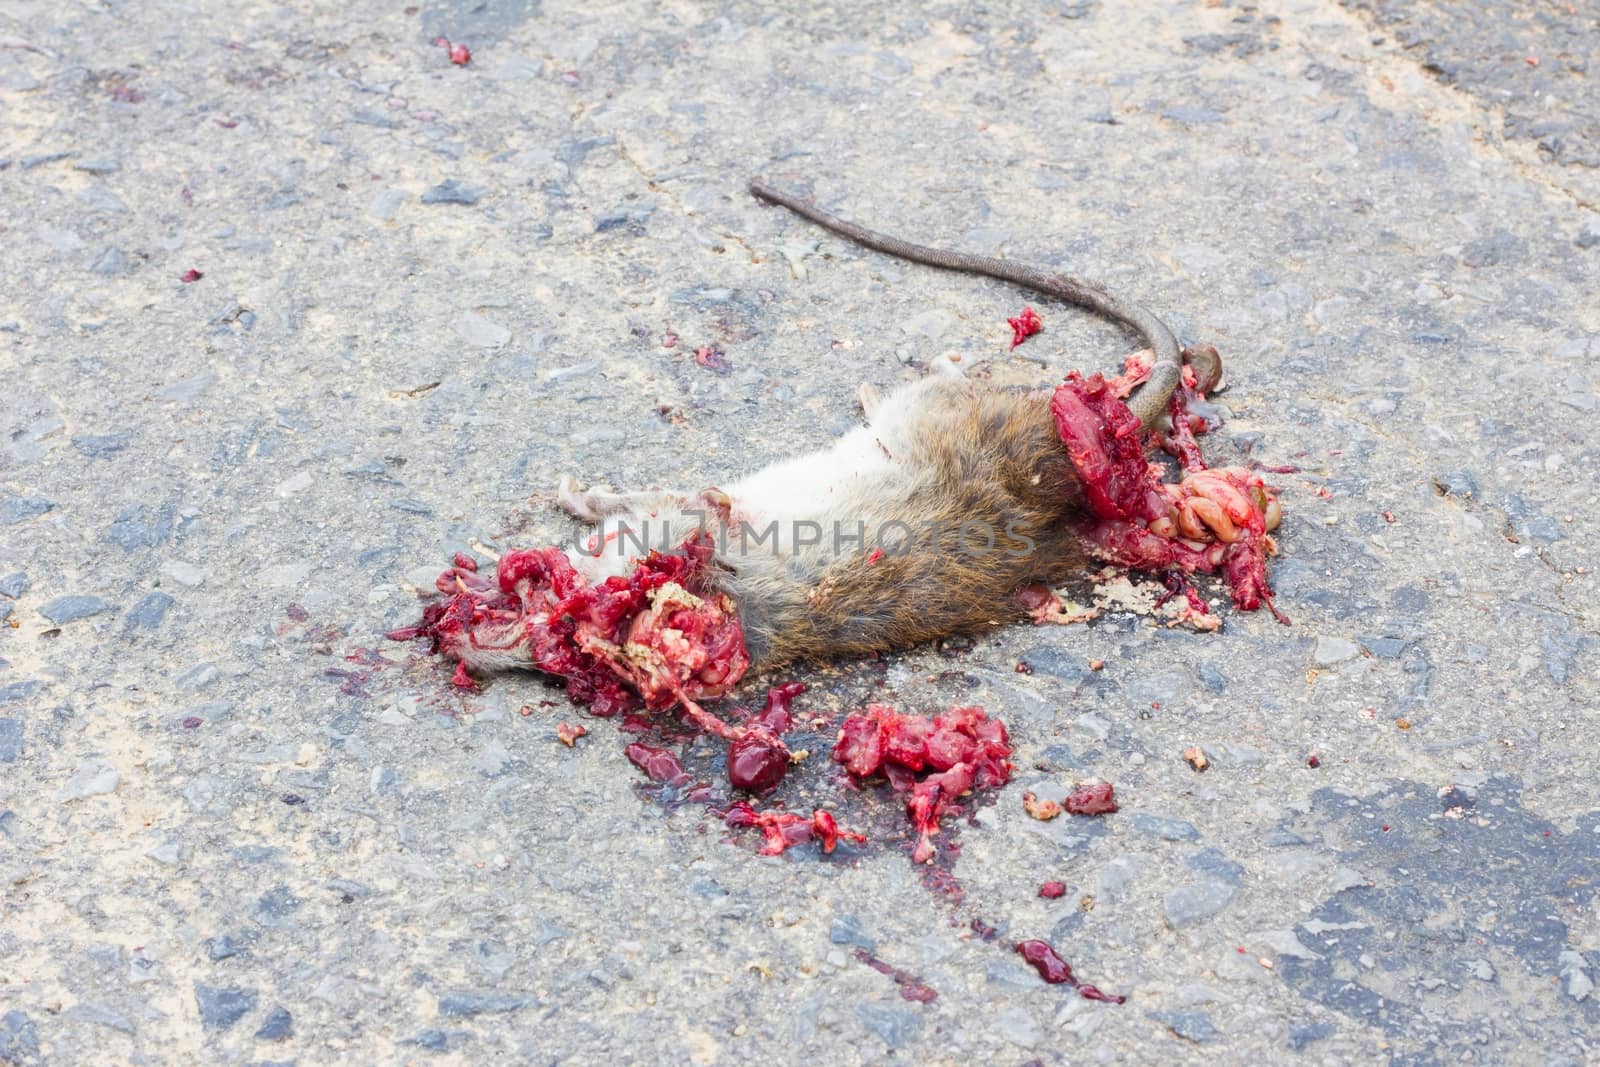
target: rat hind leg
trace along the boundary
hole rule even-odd
[[[587,521],[595,521],[622,513],[634,513],[651,514],[668,507],[681,507],[691,495],[679,492],[656,490],[621,493],[594,489],[582,490],[572,475],[565,475],[560,480],[555,493],[558,506],[572,516]]]

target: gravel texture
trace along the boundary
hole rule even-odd
[[[1584,4],[1013,2],[901,5],[483,2],[61,5],[13,0],[0,20],[0,961],[0,1063],[1045,1062],[1592,1063],[1600,1019],[1600,805],[1594,786],[1600,239],[1595,16]],[[755,174],[906,237],[1068,269],[1127,291],[1224,355],[1229,381],[1212,455],[1289,466],[1276,586],[1293,627],[1230,612],[1215,635],[1166,630],[1133,613],[794,672],[814,685],[797,706],[833,716],[874,699],[921,711],[977,702],[1008,722],[1018,748],[1016,782],[958,826],[957,892],[911,866],[901,816],[884,790],[847,791],[826,766],[824,731],[781,794],[794,808],[825,802],[872,843],[765,858],[676,790],[644,787],[618,732],[528,675],[462,694],[417,648],[386,641],[451,554],[547,543],[575,532],[550,502],[561,473],[622,487],[710,485],[821,444],[857,423],[857,385],[895,386],[949,354],[993,381],[1045,383],[1068,368],[1111,369],[1133,342],[1087,316],[991,282],[937,273],[858,250],[746,195]],[[1035,823],[1017,797],[1112,780],[1122,813]],[[1084,980],[1129,998],[1118,1007],[1044,985],[1008,946],[1050,939]],[[1012,352],[1006,318],[1032,303],[1046,329]],[[696,778],[718,778],[721,747],[701,740],[684,757]],[[590,726],[573,748],[556,740],[561,719]],[[438,36],[471,49],[456,66]]]

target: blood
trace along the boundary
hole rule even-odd
[[[680,785],[689,781],[689,775],[685,773],[677,755],[665,749],[636,742],[626,746],[625,756],[654,782],[670,785]]]
[[[1016,951],[1037,970],[1043,980],[1050,984],[1066,984],[1073,988],[1085,999],[1116,1004],[1124,1003],[1126,998],[1119,995],[1106,994],[1094,986],[1079,982],[1075,977],[1069,964],[1061,958],[1049,944],[1041,940],[1026,940],[1015,944]]]
[[[1050,881],[1042,884],[1038,891],[1038,897],[1046,899],[1056,899],[1062,897],[1066,891],[1065,883],[1058,881]]]
[[[919,1003],[930,1003],[938,997],[937,991],[915,976],[878,958],[865,949],[858,948],[854,953],[854,957],[877,972],[891,977],[899,988],[900,996],[906,1000]]]
[[[841,840],[863,843],[867,840],[862,834],[840,828],[832,814],[817,808],[809,818],[785,811],[757,811],[748,802],[739,801],[720,814],[729,828],[759,828],[765,839],[759,855],[779,855],[789,848],[815,839],[820,841],[824,854],[831,854]]]
[[[997,789],[1009,780],[1013,767],[1008,759],[1012,751],[1004,724],[977,707],[955,707],[933,718],[899,714],[885,705],[872,704],[864,713],[852,713],[844,722],[831,757],[858,780],[882,773],[896,790],[910,789],[906,811],[919,838],[912,855],[914,862],[923,863],[934,857],[933,835],[938,834],[941,818],[957,809],[957,801],[968,792]]]
[[[196,269],[191,268],[180,277],[180,281],[186,284],[197,282],[204,277],[203,273]]]
[[[1007,321],[1013,331],[1013,337],[1011,345],[1013,349],[1022,343],[1029,337],[1041,331],[1043,326],[1042,321],[1034,310],[1030,306],[1024,308],[1021,314],[1015,318],[1008,318]]]

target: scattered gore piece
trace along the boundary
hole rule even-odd
[[[1040,821],[1048,821],[1055,818],[1061,814],[1063,810],[1059,802],[1051,800],[1042,800],[1034,793],[1026,790],[1022,795],[1022,805],[1029,816]]]
[[[701,346],[694,351],[694,359],[698,365],[720,376],[730,374],[733,368],[722,351],[712,346]]]
[[[1074,371],[1055,392],[1050,405],[1057,429],[1083,482],[1088,501],[1098,520],[1082,531],[1102,559],[1133,569],[1223,574],[1236,607],[1252,611],[1264,604],[1280,622],[1289,622],[1274,606],[1266,574],[1266,556],[1276,548],[1268,532],[1282,514],[1274,490],[1245,468],[1206,469],[1193,435],[1210,427],[1206,417],[1189,412],[1201,400],[1191,368],[1185,365],[1185,384],[1175,392],[1171,405],[1172,429],[1151,437],[1179,458],[1186,472],[1178,484],[1163,483],[1159,469],[1145,457],[1145,439],[1137,420],[1121,399],[1149,375],[1149,355],[1137,354],[1128,358],[1125,374],[1109,381],[1098,373],[1086,378]]]
[[[625,747],[625,756],[653,781],[665,785],[680,785],[689,781],[690,776],[684,771],[677,755],[666,749],[636,742]]]
[[[833,816],[825,810],[817,809],[809,818],[785,811],[757,811],[747,802],[741,801],[732,805],[723,816],[725,824],[732,828],[760,828],[766,840],[758,853],[762,855],[777,855],[794,846],[814,839],[821,840],[823,853],[831,854],[841,839],[864,844],[865,835],[839,828]]]
[[[1028,337],[1040,332],[1043,326],[1042,321],[1031,306],[1027,306],[1018,317],[1006,319],[1013,331],[1013,337],[1011,345],[1013,349],[1025,341]]]
[[[1070,814],[1082,816],[1091,816],[1114,813],[1119,809],[1114,797],[1114,789],[1111,783],[1101,782],[1076,786],[1061,804],[1064,810]]]
[[[452,44],[447,38],[440,36],[435,39],[434,44],[446,49],[450,62],[454,65],[463,66],[470,63],[472,56],[467,46],[463,44]]]
[[[769,792],[782,781],[790,762],[790,753],[780,736],[792,726],[790,706],[794,698],[806,690],[804,683],[788,683],[769,689],[763,711],[745,722],[740,736],[732,741],[728,749],[727,770],[729,779],[734,788],[756,793]]]
[[[1075,989],[1085,999],[1120,1004],[1126,1000],[1123,996],[1106,994],[1094,986],[1079,982],[1075,977],[1069,964],[1061,958],[1049,944],[1041,940],[1027,940],[1015,944],[1015,950],[1036,969],[1045,982],[1052,984],[1066,984]]]
[[[585,736],[588,732],[588,728],[580,724],[569,724],[565,720],[557,723],[556,732],[557,736],[561,743],[568,747],[573,747],[578,738]]]
[[[1066,893],[1066,885],[1060,881],[1050,881],[1042,884],[1038,891],[1038,897],[1046,899],[1058,899]]]
[[[196,269],[191,268],[180,276],[180,281],[186,284],[197,282],[203,278],[203,273]]]
[[[954,707],[930,720],[925,716],[901,715],[885,705],[872,704],[864,712],[851,714],[844,722],[831,757],[857,779],[865,779],[881,773],[896,790],[911,789],[906,811],[919,836],[912,860],[925,863],[935,854],[931,837],[938,833],[941,817],[955,810],[959,798],[974,790],[998,789],[1009,780],[1013,767],[1007,759],[1012,751],[1005,726],[978,707]]]

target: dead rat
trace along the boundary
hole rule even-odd
[[[883,396],[864,386],[860,398],[868,422],[819,452],[780,462],[719,489],[619,493],[579,489],[572,477],[562,478],[556,499],[569,514],[598,524],[587,551],[568,552],[573,565],[590,581],[628,573],[646,547],[670,550],[703,530],[717,539],[710,585],[735,605],[753,669],[768,669],[794,661],[878,653],[1017,621],[1028,613],[1017,592],[1036,583],[1055,585],[1084,572],[1091,560],[1081,529],[1095,515],[1052,412],[1052,391],[999,387],[963,378],[944,360],[948,370]],[[995,277],[1094,311],[1138,331],[1154,354],[1148,381],[1127,403],[1143,430],[1160,423],[1182,378],[1184,357],[1172,332],[1149,310],[1086,282],[992,258],[923,247],[849,223],[757,181],[750,191],[869,248],[929,266]],[[1214,349],[1191,352],[1191,365],[1204,390],[1221,376]],[[1202,519],[1226,509],[1206,507]]]

